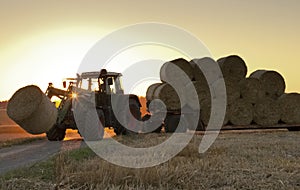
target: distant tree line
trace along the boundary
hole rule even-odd
[[[8,101],[0,101],[0,109],[6,109]]]

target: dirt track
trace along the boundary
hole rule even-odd
[[[45,139],[46,140],[39,140],[28,144],[12,146],[13,147],[4,148],[0,149],[0,175],[10,170],[35,163],[35,162],[43,160],[52,156],[59,152],[74,149],[79,148],[83,146],[86,146],[82,139],[75,139],[66,141],[58,142],[51,142]]]
[[[65,141],[59,142],[50,142],[47,140],[38,140],[27,144],[21,145],[15,145],[11,147],[3,148],[0,149],[0,175],[10,170],[23,166],[29,165],[47,158],[61,151],[69,150],[77,148],[81,146],[85,146],[82,140],[79,136],[76,131],[71,131],[73,132],[68,132],[66,136]],[[37,135],[33,135],[29,134],[17,125],[0,125],[0,142],[5,142],[11,140],[39,137],[45,137],[45,134]]]

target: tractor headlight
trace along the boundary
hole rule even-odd
[[[71,97],[72,95],[72,98],[77,98],[77,94],[76,93],[72,93]]]

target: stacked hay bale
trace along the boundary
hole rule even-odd
[[[181,107],[181,102],[178,94],[175,90],[170,84],[166,83],[162,83],[155,89],[153,95],[153,99],[160,99],[165,104],[167,109],[170,110],[180,110],[182,106]]]
[[[291,93],[287,94],[283,94],[280,98],[279,96],[278,102],[280,109],[280,115],[281,121],[287,124],[300,124],[300,94],[296,93]]]
[[[147,90],[146,93],[146,100],[150,102],[150,101],[154,99],[153,95],[154,97],[154,92],[156,88],[160,85],[162,84],[160,83],[155,83],[151,85],[150,85]]]
[[[300,94],[295,93],[289,94],[284,94],[285,90],[285,82],[283,77],[276,71],[258,70],[254,72],[246,79],[247,67],[245,61],[240,57],[236,55],[232,55],[221,58],[216,61],[208,57],[199,59],[194,59],[189,62],[183,59],[179,59],[168,62],[163,65],[161,69],[160,76],[163,83],[154,84],[149,87],[147,93],[147,101],[151,100],[155,98],[159,98],[167,104],[167,109],[179,109],[186,105],[194,110],[199,109],[198,102],[200,106],[200,120],[206,126],[211,118],[211,107],[212,99],[215,98],[215,87],[225,83],[227,104],[224,125],[228,124],[237,125],[244,125],[257,124],[263,126],[271,126],[283,122],[289,124],[300,124]],[[183,88],[176,91],[172,88],[172,84],[177,84]],[[181,106],[179,96],[183,94],[185,98]],[[191,80],[187,83],[181,75],[184,73],[186,75],[185,79]],[[195,88],[197,96],[190,89]],[[216,75],[217,72],[221,70],[221,75]],[[174,64],[178,69],[174,69]]]
[[[193,78],[193,69],[189,62],[182,58],[180,58],[164,63],[160,70],[160,78],[163,83],[156,83],[149,86],[146,93],[146,98],[148,103],[155,99],[159,99],[165,103],[167,110],[180,110],[186,103],[184,96],[184,91],[183,86],[187,85]]]
[[[241,80],[239,84],[240,88],[240,90],[241,98],[242,98],[248,102],[254,104],[255,104],[258,99],[262,97],[264,97],[264,93],[265,93],[262,89],[260,80],[256,78],[246,78],[242,80]]]
[[[252,121],[252,107],[241,98],[241,89],[240,82],[244,80],[246,76],[247,72],[247,67],[245,61],[240,57],[236,55],[232,55],[225,57],[221,58],[217,61],[220,67],[224,78],[226,90],[227,100],[227,105],[226,116],[229,123],[237,125],[249,125]]]
[[[193,78],[194,77],[193,73],[193,69],[190,63],[186,60],[182,58],[180,58],[164,63],[162,66],[160,70],[160,78],[162,82],[171,83],[176,85],[180,85],[182,84],[184,85],[190,82]]]
[[[245,78],[245,77],[247,73],[247,67],[244,60],[240,57],[236,55],[232,55],[218,59],[217,63],[218,62],[222,71],[224,79],[225,78],[229,80],[227,81],[234,82],[238,82]]]
[[[250,75],[250,78],[254,78],[259,79],[262,88],[264,92],[264,94],[263,95],[271,98],[276,100],[278,98],[285,92],[285,83],[284,79],[278,72],[274,71],[261,70],[257,70]]]
[[[271,126],[277,124],[281,120],[280,113],[280,108],[278,98],[284,93],[285,89],[285,83],[284,79],[277,71],[258,70],[250,74],[250,78],[259,80],[259,87],[261,89],[257,92],[256,101],[254,104],[254,117],[253,119],[256,124],[263,126]]]
[[[220,70],[219,66],[217,62],[211,58],[207,57],[203,57],[205,58],[191,60],[190,63],[192,65],[194,73],[194,81],[190,83],[190,84],[186,86],[186,89],[188,89],[193,85],[196,90],[197,94],[198,97],[193,97],[188,90],[185,90],[186,94],[188,98],[187,103],[191,108],[195,109],[196,100],[197,98],[200,105],[200,119],[199,119],[204,125],[208,124],[211,113],[211,102],[212,98],[216,98],[214,96],[214,90],[211,94],[210,89],[214,89],[212,87],[222,79],[222,74]],[[224,123],[227,123],[227,119],[226,117]]]
[[[49,99],[37,86],[31,85],[22,88],[15,92],[14,94],[8,102],[7,111],[8,116],[25,130],[29,133],[34,134],[39,134],[44,133],[51,129],[55,123],[57,118],[57,110],[53,103]]]
[[[250,125],[253,119],[253,105],[246,100],[241,98],[236,101],[232,103],[228,106],[227,112],[229,116],[230,123],[234,125]]]
[[[277,124],[279,124],[278,123],[280,119],[280,109],[277,101],[269,97],[265,97],[263,98],[259,98],[255,104],[254,105],[253,121],[257,124],[263,126],[271,126]]]

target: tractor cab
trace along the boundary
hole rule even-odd
[[[85,72],[80,75],[77,76],[77,87],[81,89],[85,89],[85,90],[98,92],[106,94],[124,94],[124,91],[122,85],[121,78],[122,74],[121,73],[111,72],[107,72],[106,69],[102,69],[99,73],[98,71],[92,72]]]

